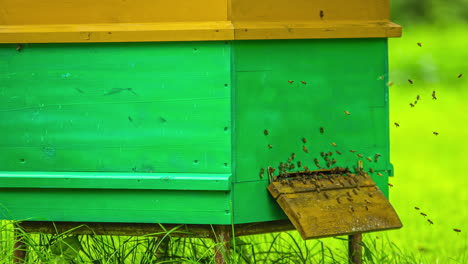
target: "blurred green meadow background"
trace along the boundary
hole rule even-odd
[[[395,172],[390,181],[393,185],[390,192],[390,200],[398,213],[404,225],[402,229],[364,235],[365,247],[365,263],[468,263],[468,199],[466,167],[468,163],[468,9],[468,0],[443,1],[439,0],[396,0],[392,2],[392,20],[403,26],[403,37],[389,40],[390,81],[394,84],[390,85],[391,158]],[[303,242],[295,231],[279,235],[258,235],[236,240],[238,255],[231,262],[266,263],[346,263],[346,242],[340,238],[330,238]],[[158,248],[164,244],[162,240],[140,239],[97,237],[92,236],[79,238],[83,248],[79,258],[73,257],[76,263],[155,263],[156,259],[164,261]],[[213,263],[213,245],[210,241],[206,242],[179,240],[171,240],[172,250],[169,255],[186,255],[178,261],[196,263]],[[12,244],[11,226],[4,223],[0,227],[0,263],[11,263]],[[50,240],[34,237],[38,252],[49,251]],[[40,257],[33,252],[28,263],[36,263],[40,260],[49,259],[53,263],[70,263],[74,261],[54,262],[54,257]],[[192,248],[189,253],[179,252],[188,246]],[[419,94],[420,98],[414,107],[410,106]],[[114,250],[104,249],[115,243]],[[438,100],[431,98],[434,90]],[[29,247],[34,252],[36,247]]]

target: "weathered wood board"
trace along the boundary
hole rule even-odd
[[[402,224],[394,209],[380,190],[368,175],[353,175],[344,176],[334,176],[312,179],[304,177],[290,178],[272,182],[268,188],[269,192],[273,196],[304,239],[308,239],[332,236],[400,228]]]

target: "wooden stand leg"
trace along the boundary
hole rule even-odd
[[[13,263],[23,263],[25,262],[27,249],[25,242],[24,244],[24,239],[22,234],[21,234],[17,231],[15,231],[15,241],[13,253]]]
[[[350,234],[348,242],[349,258],[349,263],[354,264],[361,264],[362,262],[362,235],[360,232],[359,234],[351,235]]]
[[[231,233],[231,226],[227,225],[217,225],[219,226],[214,226],[214,233],[213,239],[216,244],[214,249],[215,251],[215,263],[220,264],[226,264],[229,256],[230,246],[232,234]]]

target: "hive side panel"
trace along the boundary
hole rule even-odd
[[[321,157],[321,152],[334,152],[329,160],[336,166],[353,168],[361,159],[365,170],[373,169],[372,177],[383,192],[388,195],[387,177],[391,169],[389,157],[387,78],[387,39],[337,39],[335,40],[295,40],[243,41],[235,42],[234,49],[233,83],[235,84],[233,101],[235,126],[234,145],[234,161],[236,169],[234,178],[236,182],[259,182],[258,186],[261,190],[250,191],[235,184],[234,189],[235,222],[247,222],[253,219],[273,220],[280,215],[272,213],[270,203],[274,201],[263,190],[268,186],[267,171],[268,166],[278,169],[279,163],[287,161],[291,154],[295,153],[295,168],[291,171],[297,171],[297,161],[312,170],[317,169],[314,159],[318,159],[321,168],[327,168],[327,161]],[[261,180],[261,168],[266,169]],[[376,154],[380,155],[376,161]],[[249,197],[248,201],[242,197]]]
[[[227,42],[187,42],[182,43],[119,43],[97,44],[27,44],[19,52],[14,45],[0,45],[0,128],[0,170],[9,171],[106,171],[127,172],[230,173],[230,48]]]

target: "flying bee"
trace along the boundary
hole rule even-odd
[[[307,143],[307,139],[304,137],[303,136],[302,141],[304,144]]]
[[[268,148],[271,149],[272,149],[273,146],[270,144],[268,144]]]
[[[393,82],[389,81],[387,84],[387,86],[391,87],[393,84]]]
[[[463,75],[461,72],[457,77],[457,78],[461,78]]]
[[[291,158],[293,161],[296,157],[296,154],[294,153],[291,154]]]
[[[379,172],[376,174],[381,177],[384,176]]]
[[[266,136],[269,135],[269,132],[266,128],[264,131],[264,135]]]
[[[412,109],[415,105],[412,103],[409,104]]]
[[[439,133],[434,131],[433,134],[437,136],[438,134],[439,136]]]
[[[291,84],[295,81],[289,80],[288,79],[288,83]]]
[[[350,112],[345,110],[344,112],[346,115],[350,115]]]
[[[358,151],[355,150],[349,150],[349,152],[354,153]]]
[[[420,42],[419,42],[416,44],[420,47],[422,47],[422,43]]]
[[[301,81],[302,84],[306,85],[307,83],[305,81]]]
[[[412,81],[414,80],[409,79],[408,78],[408,82],[411,84],[415,83]]]
[[[422,212],[420,214],[425,217],[428,215]]]
[[[302,167],[302,165],[301,161],[299,161],[298,160],[297,165],[298,168]]]
[[[454,229],[452,230],[458,233],[462,232],[461,231],[461,229]]]
[[[303,149],[303,150],[305,153],[309,153],[309,152],[306,146],[304,144]]]
[[[372,159],[370,157],[366,157],[366,161],[367,160],[370,162],[372,162]]]
[[[333,142],[330,144],[335,147],[337,146],[337,144]]]
[[[17,44],[16,50],[19,52],[21,52],[21,51],[23,48],[22,44]]]
[[[397,128],[401,125],[399,123],[395,122],[394,124]]]
[[[336,150],[336,153],[340,155],[342,154],[340,151]]]
[[[436,93],[435,89],[432,93],[432,98],[433,100],[437,100]]]
[[[434,224],[432,220],[428,219],[427,220],[430,224]]]
[[[358,157],[361,158],[364,156],[361,154],[357,154]]]
[[[322,127],[320,127],[319,130],[322,135],[324,132],[324,128]]]
[[[389,188],[390,187],[393,187],[394,185],[390,183],[388,183]]]
[[[418,207],[414,207],[415,210],[420,210],[420,208]]]
[[[260,173],[259,175],[261,179],[263,179],[265,170],[264,168],[261,168]]]

